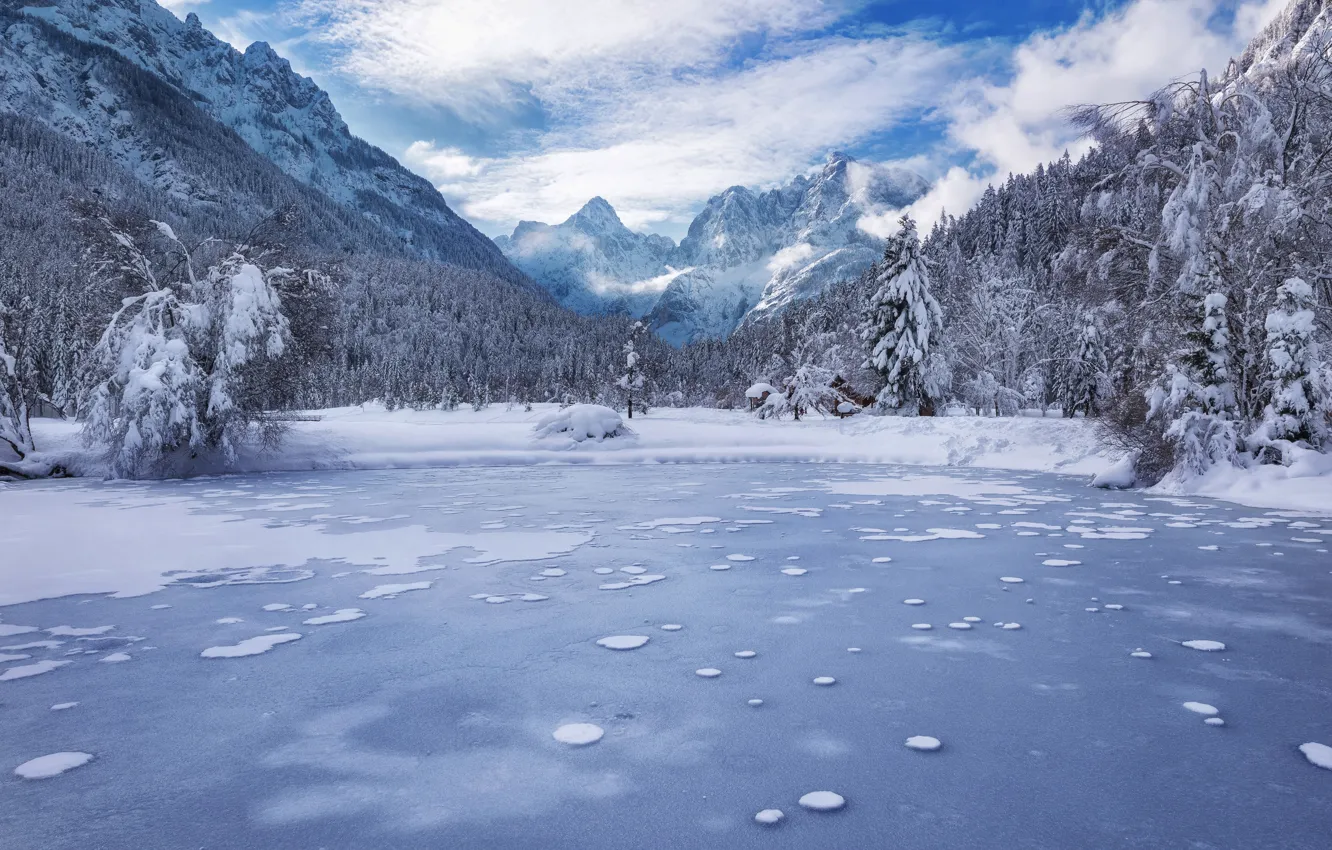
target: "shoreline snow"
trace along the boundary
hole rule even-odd
[[[536,439],[533,429],[559,407],[552,404],[449,411],[386,410],[381,404],[307,412],[309,421],[294,421],[279,451],[243,453],[235,467],[203,467],[198,474],[554,465],[761,463],[876,464],[1051,473],[1090,478],[1113,467],[1121,458],[1099,444],[1093,423],[1080,419],[1025,417],[948,417],[918,418],[859,416],[846,419],[807,419],[801,422],[760,420],[742,411],[660,408],[632,420],[634,439],[614,438],[567,447]],[[1269,509],[1332,513],[1332,458],[1311,452],[1291,467],[1213,470],[1208,476],[1189,482],[1172,481],[1152,491],[1164,495],[1198,495]],[[96,477],[100,470],[79,444],[77,424],[54,420],[33,420],[33,431],[44,454],[83,474]]]

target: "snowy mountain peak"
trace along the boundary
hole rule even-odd
[[[633,291],[635,316],[646,309],[653,328],[674,344],[727,335],[747,317],[771,312],[844,278],[855,277],[881,255],[883,242],[858,227],[864,216],[906,206],[925,192],[929,185],[920,176],[902,169],[864,163],[835,150],[814,173],[797,176],[784,186],[763,191],[735,185],[710,198],[692,222],[679,247],[661,236],[643,236],[625,228],[609,203],[598,196],[556,228],[532,222],[521,222],[510,238],[496,241],[516,264],[572,308],[590,313],[625,308],[624,292]]]
[[[628,232],[611,205],[604,199],[599,196],[590,200],[564,223],[590,234],[605,233],[611,233],[623,231]]]

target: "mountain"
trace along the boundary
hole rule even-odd
[[[857,276],[881,255],[884,241],[858,227],[864,216],[906,206],[924,193],[929,184],[913,172],[861,163],[843,154],[832,154],[818,174],[797,177],[785,186],[761,192],[736,185],[709,200],[677,247],[664,237],[636,234],[623,226],[608,203],[598,197],[560,226],[522,222],[511,237],[496,241],[507,256],[565,305],[584,313],[621,311],[646,316],[659,335],[677,345],[703,338],[726,338],[742,321],[771,314],[840,280]]]
[[[597,196],[564,222],[554,226],[528,221],[520,222],[512,236],[498,238],[495,243],[518,266],[548,289],[560,304],[583,314],[622,312],[639,318],[652,307],[659,292],[652,280],[661,276],[676,247],[673,241],[666,237],[640,234],[630,230],[622,223],[609,203]]]
[[[0,109],[34,117],[68,137],[108,147],[112,156],[150,180],[176,194],[208,203],[210,189],[144,144],[145,126],[97,80],[98,61],[91,55],[75,57],[66,49],[46,49],[53,42],[41,23],[86,44],[106,48],[167,84],[212,118],[235,132],[248,146],[298,182],[315,189],[383,230],[419,256],[483,271],[512,282],[527,282],[492,242],[452,211],[430,183],[410,172],[385,152],[352,135],[325,92],[296,72],[265,43],[255,43],[242,53],[207,32],[193,13],[183,21],[150,0],[33,0],[4,26],[0,65]]]

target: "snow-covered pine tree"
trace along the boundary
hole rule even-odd
[[[1086,417],[1093,417],[1099,414],[1107,380],[1107,362],[1100,332],[1093,314],[1087,311],[1083,317],[1076,350],[1064,381],[1063,403],[1064,415],[1070,417],[1081,411]]]
[[[864,365],[879,373],[885,383],[877,398],[877,407],[882,411],[895,411],[932,416],[937,399],[927,375],[928,361],[942,327],[941,308],[930,292],[930,276],[920,245],[914,221],[908,216],[902,216],[900,232],[890,239],[882,262],[872,270],[874,291],[863,319],[860,339],[869,344],[870,354]]]
[[[1226,315],[1227,299],[1222,293],[1210,293],[1201,302],[1201,324],[1186,334],[1189,347],[1182,351],[1149,394],[1149,419],[1164,425],[1164,435],[1174,448],[1176,469],[1201,474],[1214,464],[1235,462],[1238,458],[1235,397],[1230,375],[1232,355],[1229,326]]]
[[[1301,278],[1291,278],[1279,285],[1274,303],[1266,318],[1267,341],[1266,360],[1268,401],[1258,441],[1270,450],[1262,453],[1266,460],[1281,460],[1287,445],[1302,445],[1321,450],[1328,441],[1329,395],[1328,379],[1315,336],[1315,299],[1312,287]]]
[[[23,371],[17,357],[6,348],[6,326],[9,313],[4,304],[0,301],[0,452],[7,448],[20,462],[35,450],[29,420],[29,411]],[[0,456],[0,472],[6,469],[4,457]]]
[[[617,380],[616,385],[625,395],[629,419],[633,419],[635,401],[639,400],[640,411],[645,412],[642,400],[644,380],[640,363],[640,355],[635,346],[635,339],[645,331],[642,322],[635,322],[631,330],[630,337],[625,343],[622,349],[625,359],[625,373]]]
[[[830,413],[835,413],[839,402],[845,399],[831,386],[835,377],[831,370],[814,364],[806,364],[799,367],[787,383],[789,387],[788,403],[797,422],[803,413],[814,411],[825,417]]]

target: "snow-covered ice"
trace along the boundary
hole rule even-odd
[[[263,635],[243,640],[234,645],[220,646],[208,647],[199,654],[204,658],[236,658],[264,654],[279,645],[301,639],[302,635],[298,633],[275,634]]]
[[[337,610],[331,614],[310,618],[303,621],[304,625],[321,625],[348,622],[360,619],[366,616],[365,612],[358,608],[346,608]]]
[[[799,804],[804,808],[814,811],[833,811],[843,808],[846,802],[844,797],[837,793],[829,791],[813,791],[805,794],[799,798]]]
[[[614,635],[601,638],[596,641],[597,645],[609,649],[623,651],[637,649],[647,644],[650,640],[649,636],[641,635]]]
[[[1219,641],[1203,639],[1197,639],[1183,641],[1181,645],[1188,648],[1202,651],[1211,652],[1222,651],[1226,649],[1226,644]]]
[[[560,726],[552,733],[555,740],[573,746],[584,746],[600,741],[604,735],[604,729],[594,724],[588,723],[573,723]]]
[[[65,660],[43,660],[33,664],[11,667],[0,673],[0,681],[8,681],[36,676],[50,672],[73,662]]]
[[[1299,746],[1299,750],[1311,764],[1324,769],[1332,770],[1332,747],[1318,742],[1307,742]]]
[[[81,752],[59,752],[32,759],[21,764],[15,768],[14,773],[21,778],[32,780],[53,778],[73,769],[83,766],[93,760],[93,754]]]
[[[360,594],[360,598],[365,599],[391,598],[406,592],[428,590],[433,584],[432,580],[408,583],[386,584],[376,586]]]

